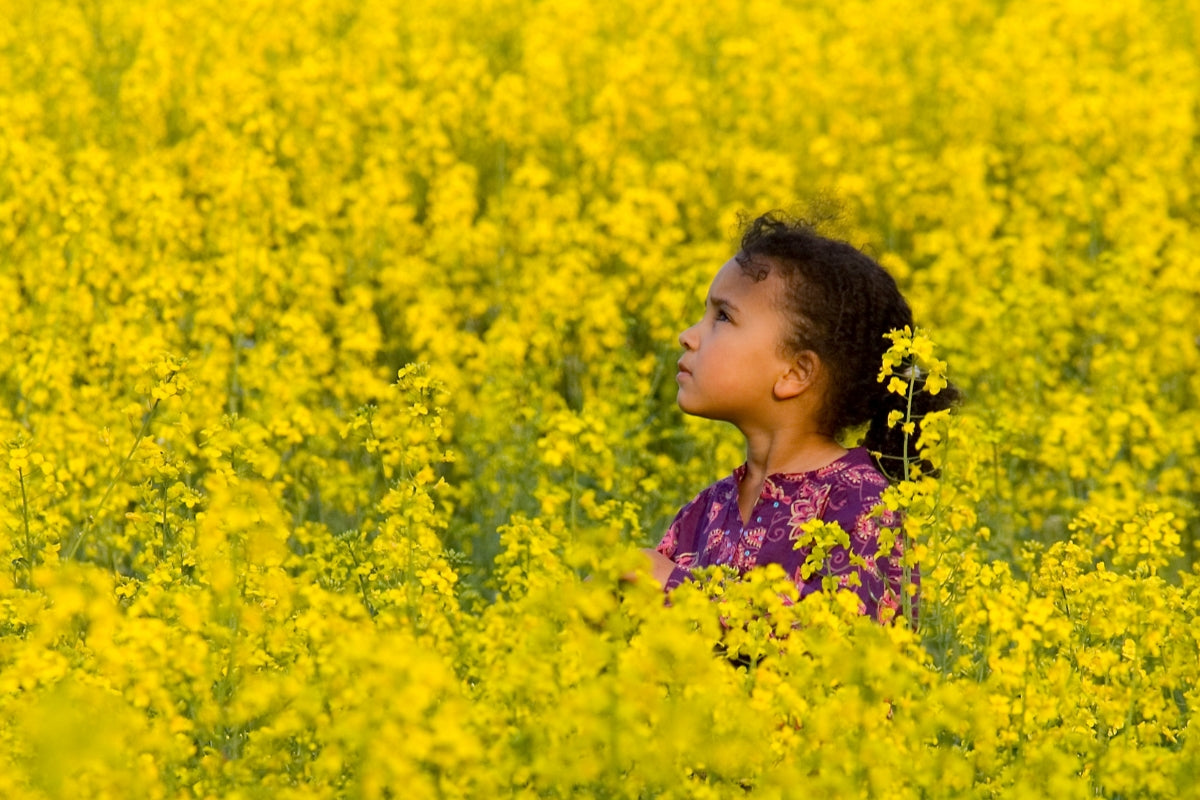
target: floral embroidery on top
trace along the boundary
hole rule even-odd
[[[742,572],[767,563],[779,563],[796,583],[801,597],[821,590],[823,578],[832,577],[836,585],[858,594],[860,612],[881,620],[893,618],[899,610],[903,579],[901,536],[888,553],[878,553],[881,529],[899,527],[899,515],[886,511],[878,517],[870,514],[888,483],[864,448],[856,448],[825,467],[805,473],[777,473],[769,476],[747,522],[743,524],[737,502],[738,485],[746,470],[743,464],[733,474],[709,486],[680,510],[656,549],[677,564],[666,585],[668,591],[688,579],[693,569],[721,564]],[[838,524],[849,534],[850,552],[840,545],[831,548],[821,568],[804,577],[801,570],[812,548],[793,549],[802,525],[812,520]],[[920,580],[914,567],[910,580],[915,584]]]

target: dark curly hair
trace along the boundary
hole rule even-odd
[[[785,284],[784,309],[792,321],[790,338],[782,344],[790,352],[813,351],[829,372],[821,429],[835,437],[849,428],[869,423],[863,446],[878,455],[884,473],[892,478],[900,471],[889,467],[905,457],[904,431],[887,425],[889,411],[907,411],[907,397],[887,392],[886,384],[878,381],[883,355],[890,346],[887,332],[913,325],[912,311],[889,273],[876,261],[848,243],[820,235],[810,223],[771,212],[745,223],[739,253],[734,257],[748,276],[761,281],[777,268]],[[961,397],[952,384],[935,394],[916,392],[911,413],[918,422],[927,413],[952,407]],[[923,474],[937,474],[930,464],[916,459],[910,450],[909,459],[917,462]]]

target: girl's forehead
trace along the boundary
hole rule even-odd
[[[761,296],[765,298],[773,298],[780,289],[780,277],[777,270],[770,269],[768,264],[763,264],[762,273],[756,269],[756,265],[752,265],[749,271],[732,257],[718,271],[712,281],[709,292],[710,296],[726,294],[736,294],[740,296]]]

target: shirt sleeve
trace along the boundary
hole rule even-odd
[[[698,541],[709,502],[710,488],[701,492],[698,496],[681,508],[656,547],[658,551],[676,564],[664,587],[665,591],[669,591],[688,579],[697,563],[703,542]]]

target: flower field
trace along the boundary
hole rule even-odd
[[[0,653],[0,798],[948,797],[1163,798],[1185,795],[1200,774],[1200,572],[1200,2],[1189,0],[712,1],[534,0],[0,1]],[[788,580],[769,568],[734,582],[717,573],[676,590],[668,607],[648,580],[623,582],[684,502],[743,459],[735,429],[683,416],[675,406],[676,334],[700,314],[709,279],[734,250],[739,213],[806,207],[829,231],[871,251],[897,278],[923,330],[907,346],[947,369],[967,400],[921,442],[942,472],[895,488],[921,566],[920,626],[878,626],[832,592],[787,605]]]

